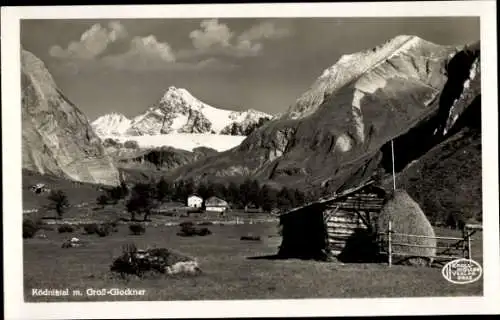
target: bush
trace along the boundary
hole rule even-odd
[[[61,233],[71,233],[75,230],[74,229],[71,225],[67,224],[65,224],[58,227],[58,232]]]
[[[144,226],[142,224],[136,223],[137,224],[133,224],[129,225],[129,229],[131,233],[131,234],[136,235],[140,235],[144,234],[146,230]]]
[[[138,250],[134,244],[123,247],[122,255],[114,260],[110,267],[110,271],[119,273],[123,276],[127,274],[136,275],[140,277],[144,276],[148,271],[156,274],[167,274],[172,275],[176,274],[193,275],[199,274],[201,271],[197,263],[194,259],[165,248],[157,248],[145,250]]]
[[[212,234],[212,232],[207,228],[200,228],[202,229],[197,229],[197,235],[202,236],[204,236]]]
[[[138,149],[139,147],[138,143],[137,141],[129,140],[127,141],[125,141],[123,145],[125,148],[134,149]]]
[[[33,238],[34,236],[40,228],[41,226],[41,222],[37,220],[28,219],[24,219],[23,222],[23,237],[24,239],[29,238]]]
[[[104,206],[108,204],[109,202],[109,197],[107,195],[103,194],[99,196],[98,196],[96,200],[97,202],[97,204],[101,205],[99,206]]]
[[[261,241],[261,237],[259,236],[254,236],[248,235],[246,236],[242,236],[240,239],[240,240],[245,241]]]
[[[213,222],[210,221],[207,221],[199,223],[200,227],[201,226],[213,225]]]
[[[101,237],[105,237],[109,235],[111,233],[112,229],[110,225],[108,224],[103,224],[99,226],[98,227],[96,231],[97,235],[98,235]]]
[[[111,138],[106,138],[103,142],[104,147],[113,146],[117,147],[121,145],[120,144],[118,141]]]
[[[118,232],[118,222],[116,221],[110,221],[105,223],[112,232]]]
[[[185,221],[187,222],[183,222],[178,225],[182,228],[194,227],[194,223],[191,221]]]
[[[87,224],[84,226],[84,230],[86,234],[97,234],[99,227],[96,223],[90,223],[92,224]]]
[[[179,225],[181,226],[181,230],[176,234],[179,236],[187,237],[188,236],[204,236],[212,234],[212,232],[207,228],[196,228],[192,222],[186,222]]]

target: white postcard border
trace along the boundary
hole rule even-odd
[[[2,52],[2,121],[4,228],[4,286],[6,318],[36,319],[41,318],[61,319],[74,318],[136,318],[261,317],[332,316],[454,314],[475,314],[496,313],[500,312],[500,271],[498,189],[498,121],[496,29],[496,1],[444,1],[440,2],[345,3],[291,4],[260,4],[127,6],[2,7]],[[20,66],[20,19],[148,18],[267,17],[391,17],[396,16],[481,16],[481,43],[483,168],[484,280],[484,297],[426,298],[403,298],[263,300],[224,301],[104,302],[24,303],[23,298],[23,275],[21,226],[23,217],[17,213],[22,212],[21,189],[21,157]]]

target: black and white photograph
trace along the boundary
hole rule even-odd
[[[99,316],[169,317],[286,315],[296,308],[323,315],[376,314],[375,306],[394,308],[388,301],[395,298],[402,304],[386,313],[468,313],[495,312],[500,290],[499,248],[496,38],[495,2],[491,1],[456,1],[440,3],[266,4],[260,11],[257,4],[220,5],[132,6],[74,7],[2,8],[2,101],[4,220],[4,267],[12,282],[11,313],[15,318],[76,317],[70,306],[92,313],[89,301],[120,310],[120,314],[93,312]],[[175,303],[170,307],[148,307],[140,302]],[[323,302],[324,311],[307,307],[306,302]],[[199,310],[202,302],[214,302],[210,310]],[[230,301],[248,303],[238,311]]]

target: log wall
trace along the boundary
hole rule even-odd
[[[361,230],[371,230],[373,221],[382,208],[383,204],[383,198],[374,193],[357,193],[336,200],[329,204],[323,212],[324,219],[327,237],[328,249],[332,255],[336,256],[340,254],[344,249],[348,240]]]

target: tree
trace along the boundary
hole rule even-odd
[[[260,189],[260,186],[257,180],[252,180],[249,185],[248,190],[247,201],[253,203],[258,206]]]
[[[241,205],[241,207],[245,207],[251,200],[250,201],[251,197],[250,195],[251,191],[252,180],[248,178],[240,185],[239,190],[239,202]]]
[[[304,204],[305,202],[305,194],[301,191],[299,189],[295,189],[294,192],[293,197],[295,201],[294,206],[300,206]]]
[[[231,181],[228,186],[227,189],[227,197],[229,201],[235,205],[239,205],[240,203],[239,194],[240,190],[237,184],[233,181]]]
[[[172,187],[170,183],[168,182],[163,178],[161,178],[158,182],[156,186],[156,198],[158,201],[162,201],[172,195]]]
[[[55,190],[57,191],[53,191],[49,194],[48,199],[50,202],[49,207],[57,212],[58,218],[62,218],[64,211],[69,205],[68,199],[65,193],[61,190]]]
[[[214,195],[220,198],[226,199],[228,196],[228,194],[226,186],[222,183],[213,183],[212,186]]]
[[[259,192],[259,197],[258,204],[264,211],[268,211],[269,212],[277,206],[277,194],[276,190],[271,188],[266,185],[263,185]]]
[[[121,199],[125,198],[128,194],[128,188],[125,182],[122,181],[119,186],[112,187],[112,188],[107,190],[108,198],[112,200],[115,204]]]
[[[186,199],[187,197],[195,192],[195,184],[193,180],[192,179],[188,179],[185,183],[184,186],[183,195],[183,199]]]
[[[182,180],[175,183],[174,187],[173,198],[178,201],[185,201],[186,199],[184,196],[184,181]]]
[[[102,207],[103,207],[108,204],[109,200],[108,196],[105,194],[100,194],[102,195],[98,196],[96,200],[97,200],[97,204],[98,204]]]
[[[278,207],[281,209],[288,209],[292,207],[292,204],[290,200],[289,195],[290,193],[288,188],[287,187],[283,187],[278,193],[277,197]]]
[[[154,195],[155,191],[149,184],[139,183],[134,186],[130,199],[126,203],[127,210],[131,215],[131,220],[134,221],[136,220],[136,214],[140,213],[144,213],[144,220],[146,220],[150,214],[153,207],[153,203],[152,199]]]
[[[207,199],[209,196],[209,188],[205,182],[200,182],[200,183],[197,188],[197,194],[204,199]]]

